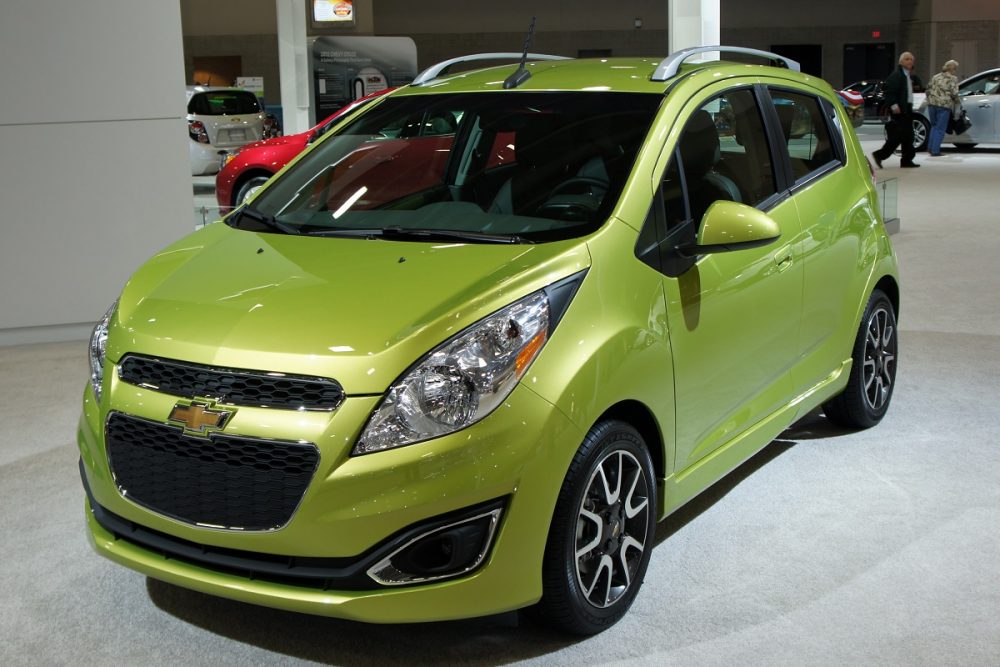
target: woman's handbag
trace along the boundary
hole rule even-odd
[[[959,107],[951,116],[948,123],[947,130],[948,134],[958,135],[966,132],[971,128],[972,124],[968,117],[966,112],[963,108]]]

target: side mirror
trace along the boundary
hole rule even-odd
[[[676,246],[676,251],[683,256],[690,257],[705,254],[743,250],[767,245],[780,238],[781,232],[778,223],[762,212],[752,207],[736,202],[720,200],[713,203],[705,214],[695,243]]]

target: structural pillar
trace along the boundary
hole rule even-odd
[[[670,53],[687,48],[708,45],[718,45],[720,41],[720,0],[668,0],[668,15],[669,49]],[[719,58],[717,53],[704,54],[703,60]]]
[[[293,134],[307,130],[311,125],[309,95],[308,48],[306,30],[306,0],[275,0],[277,17],[279,69],[281,83],[280,87],[284,134]]]

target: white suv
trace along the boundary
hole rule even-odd
[[[277,125],[273,118],[269,118],[254,93],[241,89],[199,86],[188,86],[186,90],[190,161],[193,175],[215,174],[219,171],[223,156],[229,151],[249,143],[277,135]]]

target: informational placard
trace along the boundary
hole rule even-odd
[[[259,98],[264,98],[264,77],[251,76],[241,77],[236,77],[236,87],[246,90],[253,93]]]
[[[312,19],[315,24],[326,24],[349,25],[354,23],[354,4],[352,0],[312,0]]]
[[[310,54],[313,80],[312,93],[312,107],[316,123],[353,101],[378,90],[405,85],[411,82],[417,75],[417,58],[415,42],[409,37],[324,36],[313,38]]]

